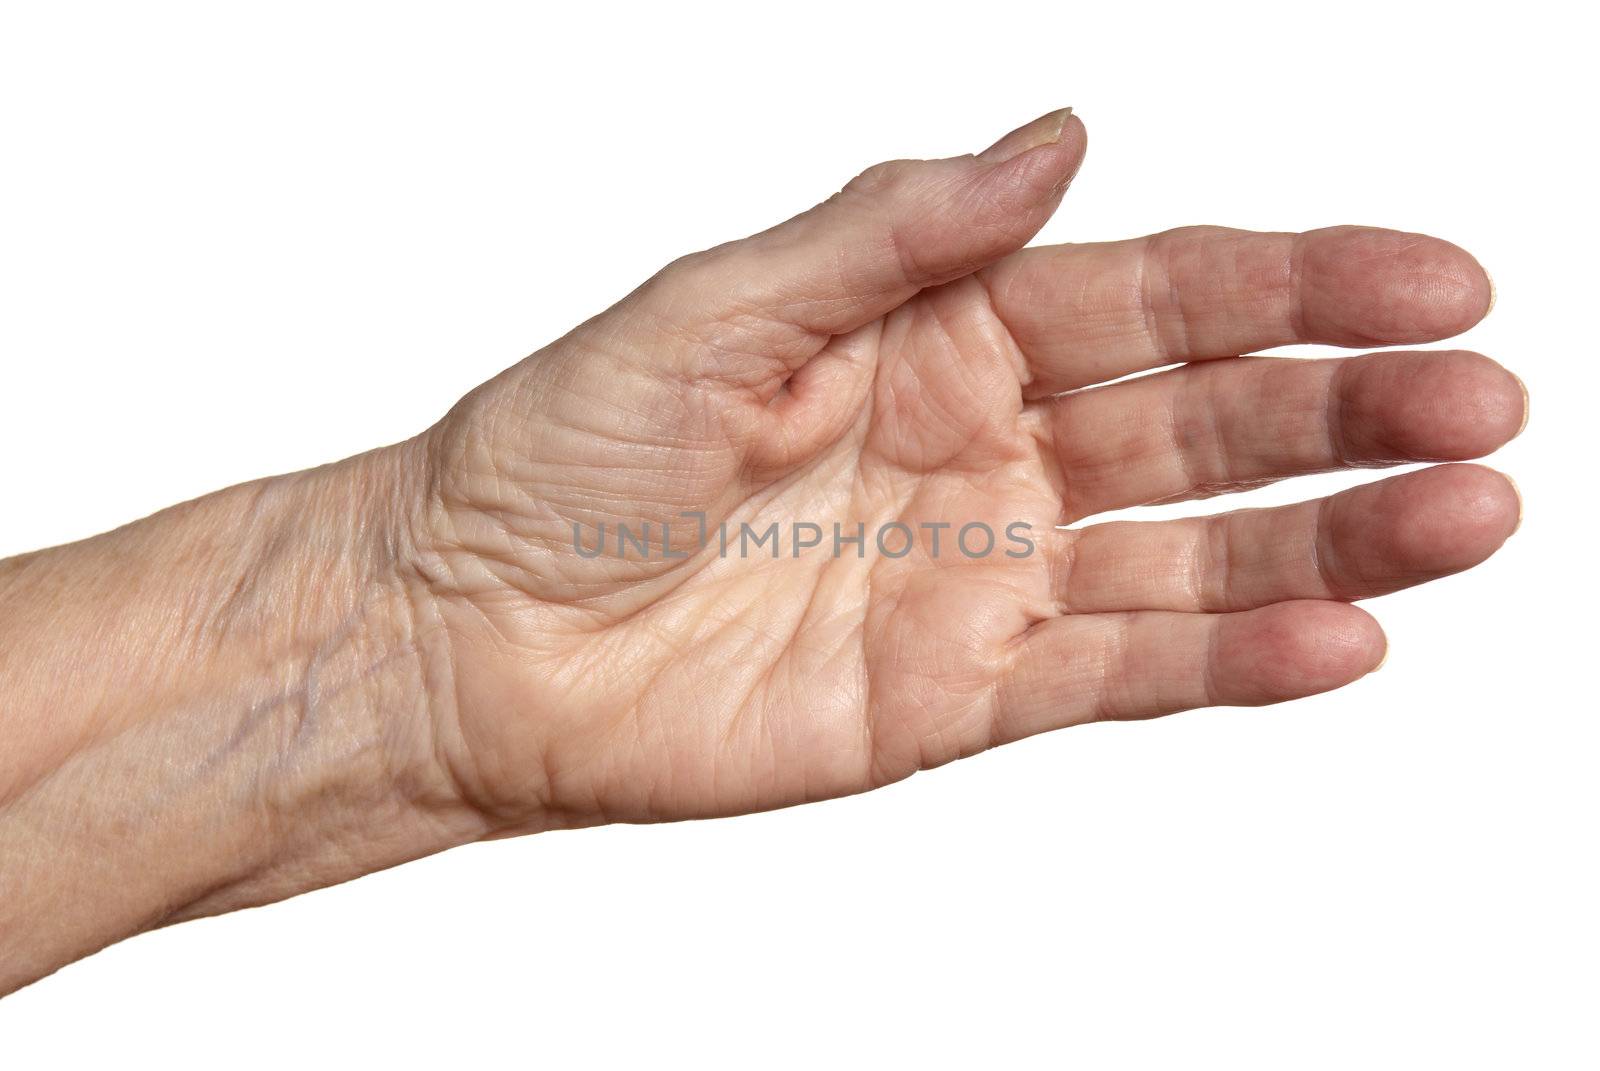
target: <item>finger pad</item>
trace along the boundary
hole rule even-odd
[[[1374,618],[1358,608],[1337,602],[1297,601],[1278,604],[1237,616],[1219,637],[1215,661],[1215,688],[1221,702],[1244,705],[1271,703],[1327,691],[1351,682],[1371,671],[1381,660],[1387,642]]]
[[[1474,465],[1449,465],[1426,470],[1389,481],[1379,513],[1389,514],[1381,553],[1402,569],[1425,574],[1442,575],[1474,566],[1489,557],[1514,531],[1521,514],[1520,498],[1510,481],[1494,470]]]
[[[1302,270],[1306,288],[1306,319],[1314,334],[1341,343],[1409,343],[1439,340],[1465,331],[1485,315],[1491,298],[1487,274],[1471,255],[1451,243],[1424,235],[1375,228],[1341,227],[1307,234]]]
[[[1490,454],[1519,433],[1526,410],[1526,397],[1519,381],[1497,363],[1481,355],[1465,351],[1381,354],[1355,359],[1343,402],[1347,446],[1364,456],[1394,459],[1465,460]]]

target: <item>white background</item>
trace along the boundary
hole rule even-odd
[[[1471,574],[1371,603],[1392,639],[1388,666],[1345,691],[1284,706],[1072,730],[991,753],[864,797],[730,821],[566,833],[471,847],[287,903],[136,938],[0,1002],[0,1064],[8,1068],[126,1066],[632,1066],[935,1065],[1117,1068],[1596,1067],[1597,1045],[1595,585],[1594,88],[1587,38],[1552,5],[1169,4],[1008,4],[592,6],[6,4],[0,26],[0,554],[78,538],[229,483],[326,461],[413,434],[473,385],[609,303],[666,260],[800,211],[879,158],[971,152],[1040,111],[1073,104],[1090,129],[1090,156],[1044,241],[1114,239],[1196,222],[1284,230],[1355,221],[1437,233],[1477,253],[1500,288],[1494,315],[1462,341],[1519,371],[1535,397],[1531,428],[1497,458],[1526,494],[1526,523],[1496,559]],[[1300,481],[1210,507],[1303,499],[1372,475]]]

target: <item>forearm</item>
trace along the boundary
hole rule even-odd
[[[167,922],[267,901],[354,877],[481,834],[475,815],[453,804],[429,708],[427,631],[396,562],[404,553],[404,510],[416,491],[410,449],[401,446],[312,471],[230,488],[95,538],[0,562],[0,993],[12,989],[112,941]]]

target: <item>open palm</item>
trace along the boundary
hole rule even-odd
[[[1062,527],[1114,508],[1217,494],[1326,469],[1481,457],[1514,436],[1526,414],[1520,383],[1488,358],[1461,352],[1392,352],[1331,361],[1238,356],[1292,342],[1377,346],[1438,340],[1470,327],[1488,310],[1489,282],[1472,257],[1439,239],[1361,227],[1293,235],[1192,228],[1122,243],[1021,249],[1054,210],[1084,154],[1083,126],[1068,113],[1050,113],[976,156],[879,164],[819,207],[766,233],[677,261],[622,302],[473,393],[414,445],[427,486],[410,524],[407,555],[440,751],[472,800],[510,829],[722,815],[857,792],[1025,735],[1095,719],[1146,717],[1203,705],[1272,703],[1341,686],[1376,667],[1385,647],[1376,623],[1349,604],[1479,563],[1512,532],[1520,507],[1508,480],[1476,465],[1429,468],[1300,505],[1187,520]]]

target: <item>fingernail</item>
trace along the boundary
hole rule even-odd
[[[1069,107],[1051,112],[1009,133],[987,149],[977,155],[977,159],[990,163],[1003,163],[1033,149],[1055,143],[1060,140],[1066,124],[1073,110]]]
[[[1517,431],[1512,437],[1514,439],[1522,434],[1527,428],[1531,412],[1531,397],[1527,386],[1520,376],[1513,372],[1512,374],[1522,391],[1524,402],[1524,410],[1520,426]]]
[[[1380,660],[1368,673],[1375,673],[1382,669],[1388,660],[1389,656],[1389,647],[1387,639],[1385,637],[1385,648]]]
[[[1517,499],[1518,513],[1516,523],[1507,539],[1516,534],[1522,526],[1524,514],[1524,500],[1517,482],[1510,476],[1503,472],[1498,473],[1510,484]]]
[[[1497,299],[1497,288],[1491,274],[1485,269],[1484,273],[1489,285],[1490,292],[1488,305],[1483,316],[1487,317],[1494,309]]]

